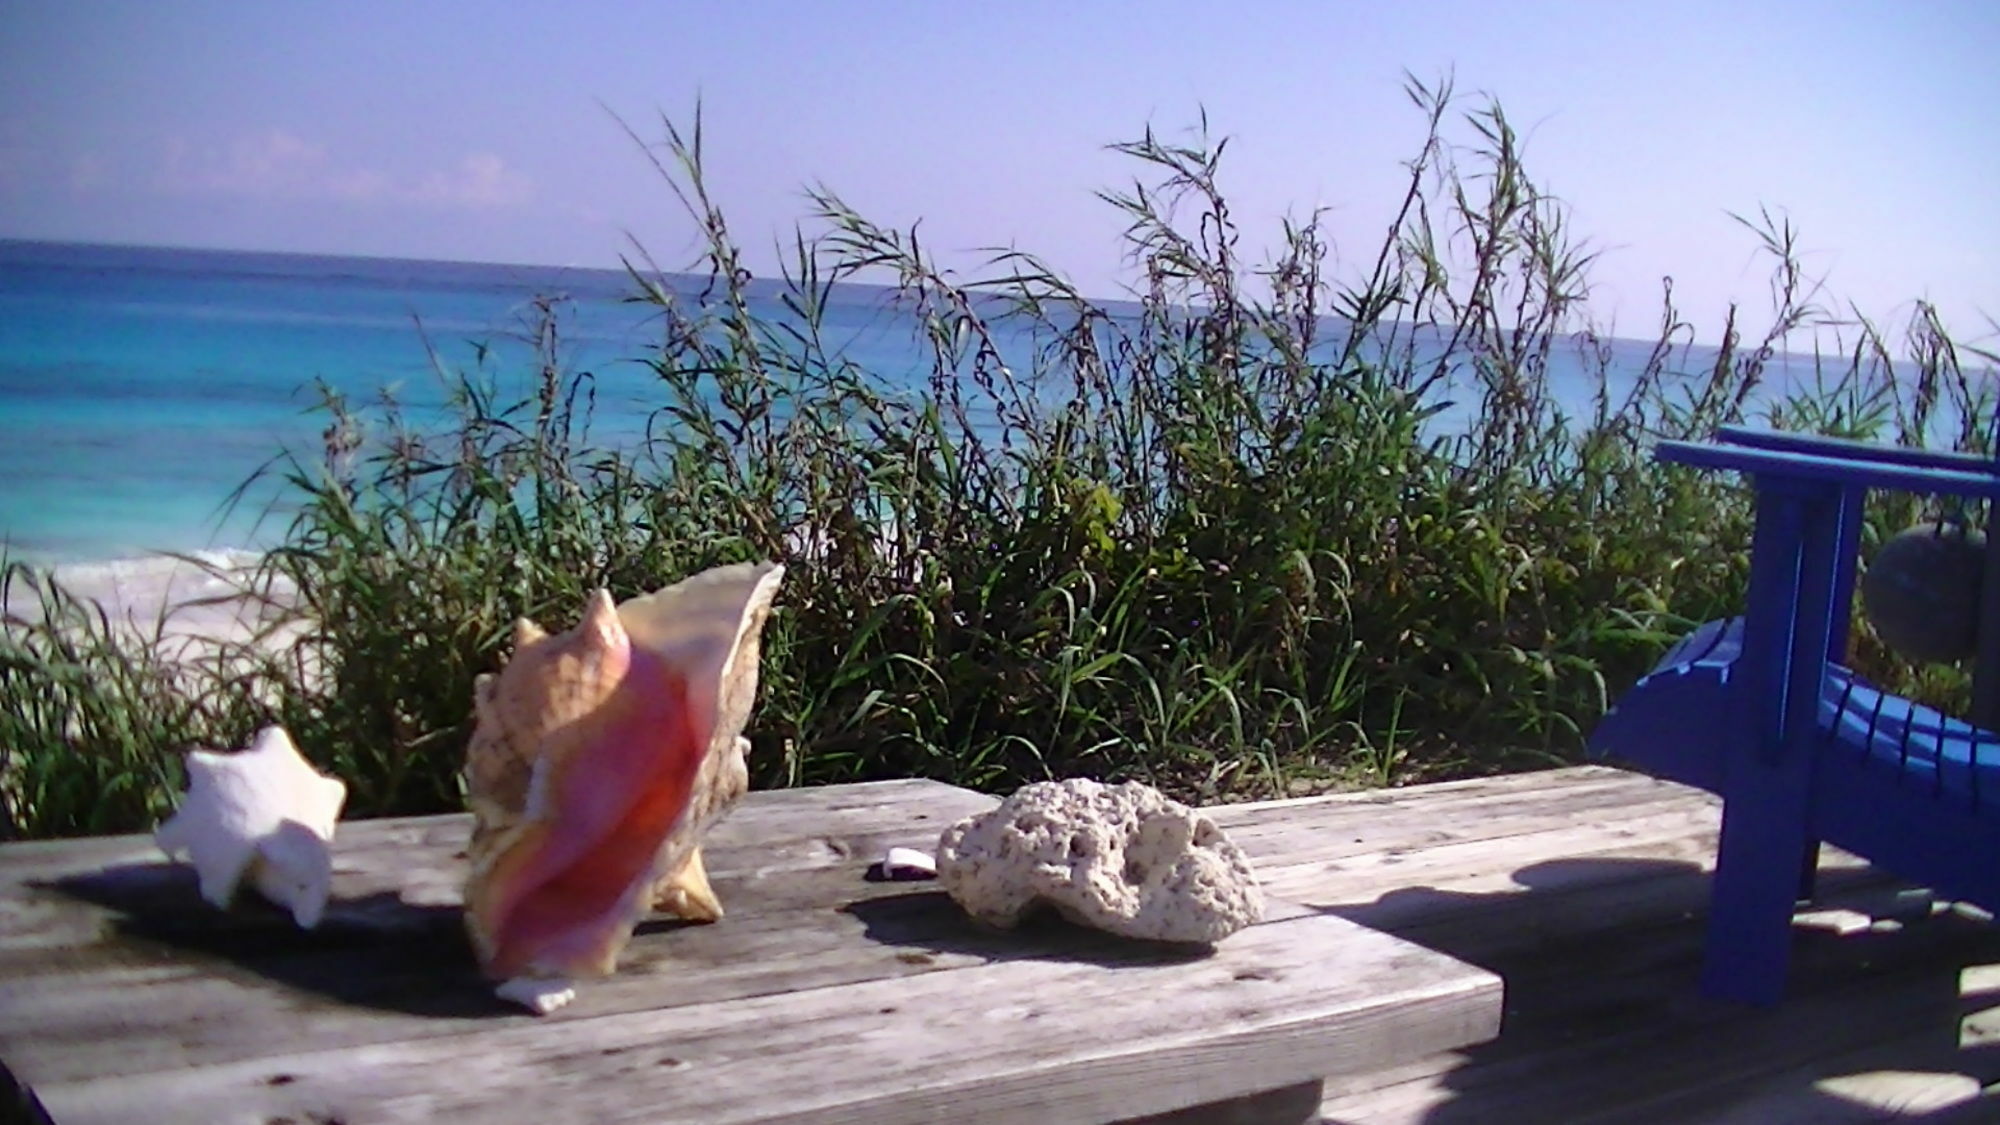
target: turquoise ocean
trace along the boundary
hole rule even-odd
[[[278,540],[285,522],[282,509],[266,511],[273,488],[229,509],[236,488],[287,448],[316,463],[329,417],[315,409],[321,383],[361,404],[387,391],[418,414],[444,403],[438,368],[470,368],[490,348],[490,370],[531,372],[525,339],[537,297],[561,297],[565,359],[597,375],[599,433],[638,432],[660,400],[650,371],[638,361],[662,332],[657,308],[628,300],[637,287],[623,271],[0,241],[0,541],[10,558],[50,563],[135,559],[158,552],[253,552]],[[915,320],[897,309],[887,290],[858,285],[836,289],[825,334],[861,367],[893,381],[924,371]],[[1555,393],[1575,414],[1586,410],[1593,386],[1573,357],[1552,373]],[[1636,373],[1648,346],[1617,340],[1613,360]],[[667,282],[692,298],[704,279],[680,276]],[[774,287],[759,291],[772,317],[782,316]]]
[[[565,362],[597,375],[599,433],[638,432],[660,400],[651,372],[637,361],[662,334],[659,309],[627,300],[638,288],[623,271],[425,261],[0,241],[0,542],[12,558],[55,564],[134,558],[161,552],[223,552],[266,548],[283,533],[284,512],[266,510],[275,488],[253,492],[246,503],[228,504],[235,490],[286,449],[316,464],[330,416],[318,410],[322,385],[364,405],[388,393],[418,416],[445,402],[441,371],[485,367],[500,377],[533,371],[527,342],[537,298],[557,298]],[[883,290],[851,285],[835,296],[827,332],[857,363],[895,379],[913,371],[919,358],[909,319],[895,315]],[[696,297],[705,279],[678,276],[667,282]]]

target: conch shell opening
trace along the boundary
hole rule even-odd
[[[747,790],[746,742],[740,736],[755,698],[761,634],[784,569],[765,563],[720,567],[615,607],[608,591],[594,593],[577,627],[553,636],[526,620],[516,626],[515,653],[499,674],[480,678],[475,700],[477,722],[464,773],[475,823],[466,900],[468,930],[486,975],[498,981],[610,974],[638,919],[657,906],[689,920],[712,921],[722,916],[697,850],[702,836]]]

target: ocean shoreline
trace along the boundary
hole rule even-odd
[[[16,560],[29,574],[10,571],[0,593],[0,618],[10,630],[45,626],[49,607],[71,607],[100,616],[100,624],[118,643],[142,646],[169,666],[194,666],[216,661],[236,663],[246,658],[276,657],[292,650],[308,631],[308,622],[297,613],[296,592],[287,580],[263,571],[263,551],[230,550],[47,564]]]

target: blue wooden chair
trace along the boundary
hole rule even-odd
[[[1768,1005],[1783,996],[1794,907],[1811,892],[1820,841],[1830,842],[1939,895],[2000,913],[2000,737],[1993,734],[2000,663],[2000,629],[1981,628],[1973,724],[1875,689],[1844,666],[1856,574],[1863,497],[1873,487],[1992,501],[2000,498],[2000,463],[1983,458],[1727,427],[1710,443],[1662,442],[1656,454],[1663,460],[1744,474],[1755,489],[1755,528],[1745,614],[1699,626],[1624,695],[1591,735],[1591,750],[1722,796],[1724,810],[1701,988],[1712,996]],[[1990,546],[1983,599],[1988,622],[2000,608],[2000,542]]]

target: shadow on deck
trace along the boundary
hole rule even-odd
[[[1705,793],[1616,770],[1588,767],[1443,785],[1216,809],[1217,820],[1251,853],[1274,895],[1410,939],[1502,975],[1508,988],[1504,1032],[1491,1043],[1328,1084],[1321,1112],[1327,1123],[1589,1122],[2000,1121],[2000,1101],[1986,1092],[2000,1077],[2000,928],[1902,886],[1833,848],[1822,858],[1821,899],[1794,921],[1794,964],[1786,1002],[1764,1010],[1704,999],[1695,990],[1720,806]]]

